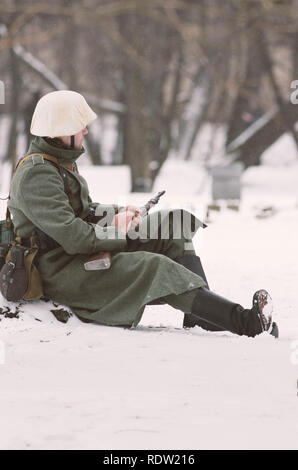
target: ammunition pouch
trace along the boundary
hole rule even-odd
[[[1,220],[0,223],[0,271],[6,262],[6,258],[9,250],[11,242],[13,241],[15,237],[13,225],[11,221],[8,222],[7,220]]]
[[[13,224],[12,221],[7,222],[6,220],[1,220],[0,223],[0,244],[3,245],[8,245],[13,241],[15,237]]]
[[[95,208],[91,207],[90,207],[87,215],[84,219],[85,222],[90,223],[97,224],[103,216],[104,215],[99,216],[95,216],[96,212]]]
[[[30,242],[29,246],[24,246],[21,242],[21,238],[17,237],[11,244],[6,256],[6,262],[2,267],[0,273],[0,291],[4,298],[9,301],[30,300],[37,300],[43,296],[42,283],[40,275],[34,263],[35,258],[38,252],[38,246],[36,242],[36,237],[30,237]]]
[[[42,255],[60,246],[56,241],[37,228],[35,228],[33,232],[33,236],[35,237],[36,242],[39,249],[38,253],[38,257],[35,260],[35,261]],[[24,242],[25,239],[23,237],[22,241]],[[31,240],[29,239],[31,238],[27,239],[25,240]]]
[[[0,270],[1,270],[6,261],[6,257],[9,250],[10,246],[9,244],[0,244]]]

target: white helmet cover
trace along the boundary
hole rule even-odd
[[[61,90],[48,93],[41,98],[37,104],[32,118],[30,131],[32,135],[48,137],[52,138],[57,137],[75,135],[95,120],[97,116],[90,107],[83,96],[76,92],[68,90]]]

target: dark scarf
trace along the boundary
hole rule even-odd
[[[54,147],[68,150],[71,148],[65,144],[64,143],[61,139],[57,137],[53,138],[47,137],[43,137],[46,142],[50,145],[54,146]]]

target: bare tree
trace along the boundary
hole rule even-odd
[[[172,0],[168,2],[161,0],[96,0],[89,2],[62,0],[49,4],[38,0],[0,0],[2,18],[9,27],[9,35],[0,39],[0,52],[10,48],[18,58],[21,76],[26,78],[26,98],[30,99],[28,82],[33,82],[42,92],[70,87],[82,92],[99,113],[111,112],[118,117],[117,134],[112,162],[129,164],[131,171],[131,191],[151,191],[155,179],[173,148],[177,150],[181,158],[190,160],[198,133],[205,122],[228,128],[227,141],[229,150],[237,147],[246,162],[256,161],[250,156],[271,144],[271,137],[264,130],[268,124],[272,137],[288,129],[295,137],[293,113],[289,109],[280,80],[275,44],[283,44],[283,53],[292,56],[292,68],[296,71],[297,29],[297,10],[294,2],[266,0],[199,0]],[[100,164],[100,142],[96,135],[87,144],[94,164]],[[275,102],[280,109],[275,116],[271,115],[258,122],[259,115],[273,108]],[[10,77],[4,69],[9,83],[19,79],[11,56]],[[23,106],[24,92],[14,95],[18,108]],[[267,104],[262,100],[260,92],[261,83],[270,98]],[[256,118],[258,125],[254,128],[257,150],[253,143],[254,137],[251,126]]]

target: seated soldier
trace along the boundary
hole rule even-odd
[[[36,137],[27,153],[28,157],[19,166],[13,178],[8,206],[12,215],[16,236],[28,238],[32,232],[37,233],[40,247],[37,265],[42,279],[44,295],[50,299],[68,306],[82,319],[105,325],[131,327],[139,323],[146,305],[166,303],[184,312],[184,327],[200,326],[211,331],[227,330],[239,335],[256,336],[266,331],[278,337],[277,325],[272,321],[271,297],[265,290],[259,290],[254,294],[251,308],[245,308],[210,291],[200,259],[196,254],[192,244],[194,232],[190,226],[178,238],[173,236],[173,224],[178,211],[159,211],[146,216],[142,219],[139,208],[132,206],[123,208],[94,203],[90,199],[87,183],[77,170],[76,160],[84,153],[83,139],[88,132],[87,128],[97,117],[81,94],[67,90],[48,93],[39,100],[32,118],[31,133]],[[103,270],[85,270],[84,265],[91,256],[100,252],[111,252],[111,267]],[[100,225],[100,217],[91,216],[90,211],[95,209],[101,214],[112,209],[115,213],[108,223]],[[148,221],[151,226],[150,235],[131,238],[127,235],[132,227],[139,227],[135,232],[141,234]],[[197,218],[181,210],[181,219],[187,219],[189,225],[201,226]],[[163,237],[160,228],[165,216],[169,223],[168,237]],[[158,222],[154,229],[153,218]]]

